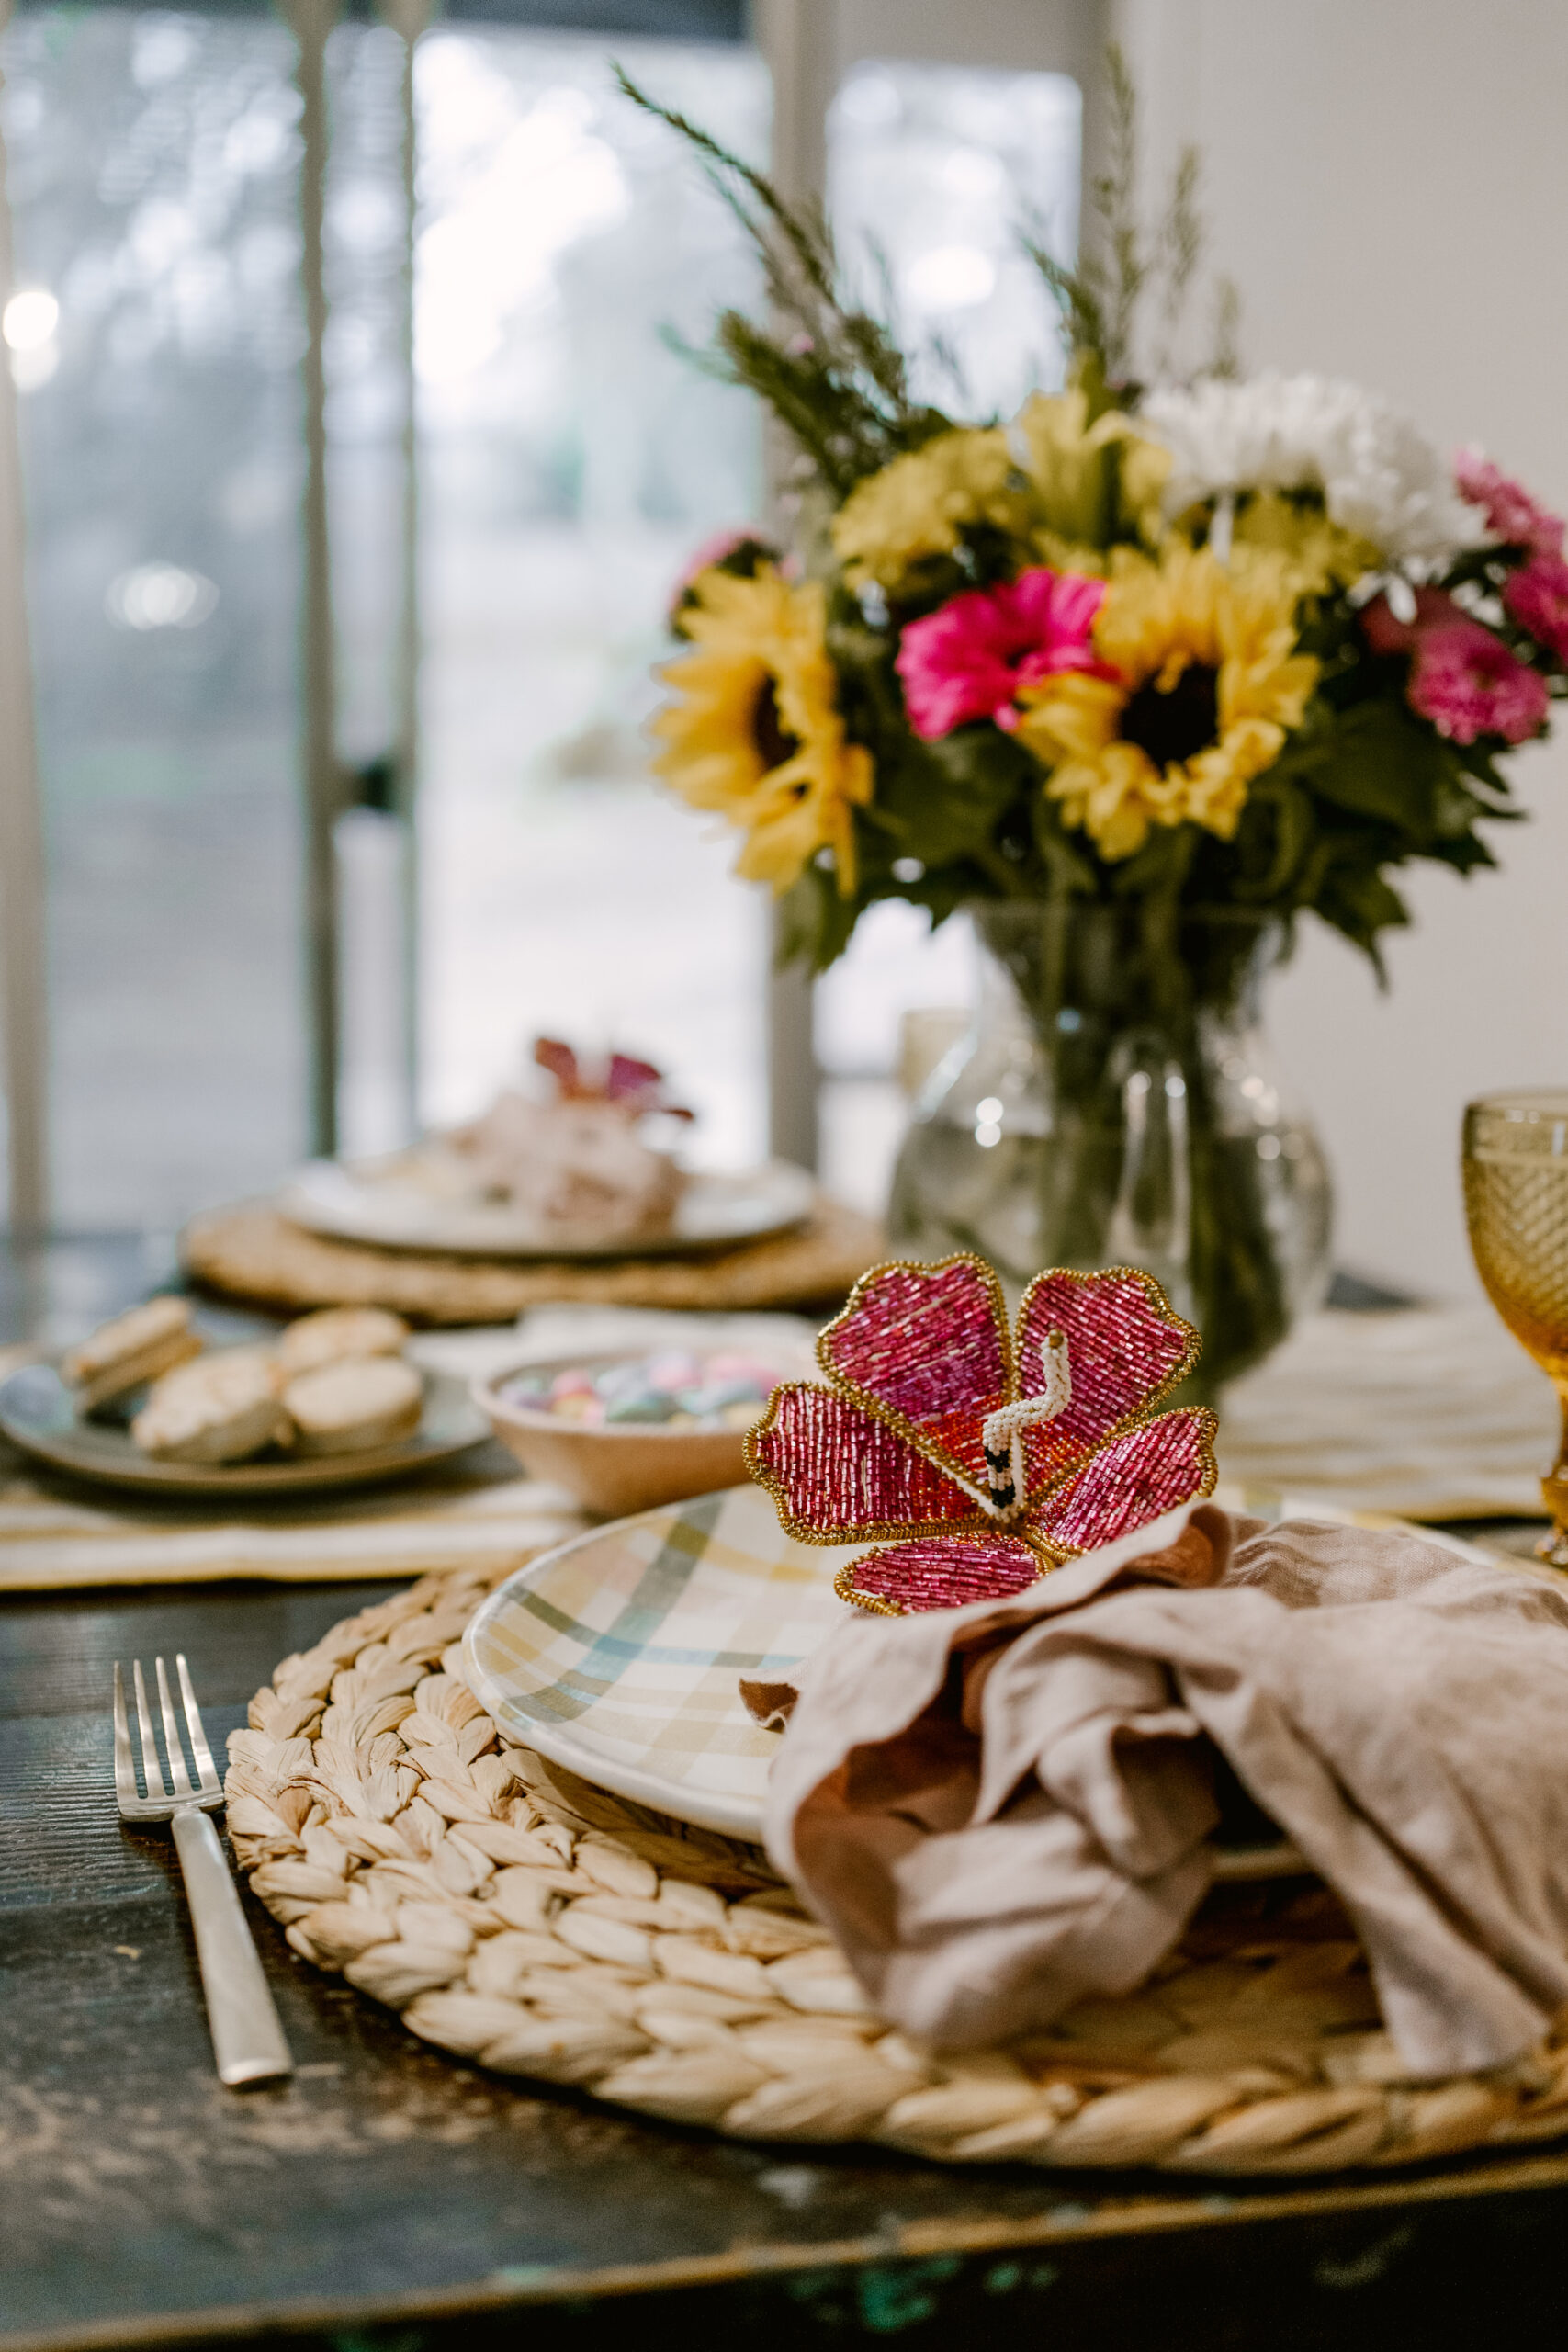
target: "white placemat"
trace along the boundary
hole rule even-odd
[[[1365,1312],[1325,1311],[1307,1320],[1266,1364],[1236,1385],[1222,1403],[1218,1451],[1222,1476],[1246,1486],[1292,1493],[1317,1491],[1353,1506],[1422,1520],[1544,1515],[1538,1481],[1556,1450],[1558,1412],[1551,1386],[1488,1309],[1478,1307]]]

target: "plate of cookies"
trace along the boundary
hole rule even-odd
[[[23,1365],[0,1385],[0,1431],[26,1454],[96,1482],[197,1496],[261,1496],[384,1480],[430,1467],[485,1439],[489,1429],[460,1380],[417,1367],[403,1354],[410,1329],[399,1317],[378,1308],[328,1308],[299,1318],[268,1342],[209,1348],[195,1325],[187,1300],[163,1295],[117,1317],[59,1358]]]

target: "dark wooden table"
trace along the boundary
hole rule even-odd
[[[536,2092],[452,2064],[405,2034],[394,2017],[297,1961],[259,1907],[252,1915],[299,2069],[288,2086],[229,2094],[215,2082],[185,1907],[167,1836],[126,1829],[114,1815],[107,1705],[112,1659],[186,1649],[213,1735],[226,1735],[276,1661],[388,1587],[243,1585],[11,1599],[0,1604],[0,2352],[32,2346],[197,2345],[276,2337],[351,2352],[500,2345],[721,2344],[739,2331],[759,2348],[888,2339],[908,2346],[1193,2348],[1472,2346],[1479,2337],[1557,2341],[1568,2226],[1568,2154],[1472,2158],[1404,2177],[1288,2187],[936,2167],[867,2152],[755,2148],[621,2118],[570,2093]]]

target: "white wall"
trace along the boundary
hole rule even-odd
[[[1167,152],[1182,137],[1202,143],[1213,258],[1242,288],[1246,364],[1344,374],[1381,390],[1407,409],[1443,447],[1472,440],[1568,513],[1568,7],[1558,0],[1135,0],[1115,17],[1146,99],[1151,141]],[[1338,1261],[1425,1293],[1462,1295],[1474,1289],[1460,1209],[1456,1141],[1461,1104],[1474,1092],[1509,1083],[1568,1082],[1568,705],[1561,741],[1518,758],[1515,783],[1533,821],[1491,831],[1501,875],[1419,874],[1408,890],[1416,928],[1392,941],[1386,997],[1351,950],[1315,929],[1275,989],[1270,1022],[1285,1069],[1318,1116],[1335,1164],[1339,1197]]]

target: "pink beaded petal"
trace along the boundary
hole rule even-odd
[[[747,1442],[747,1458],[753,1474],[773,1495],[785,1532],[807,1541],[835,1543],[880,1536],[911,1536],[978,1517],[976,1504],[953,1480],[865,1408],[815,1385],[799,1383],[775,1390],[769,1414]]]
[[[998,1532],[972,1538],[941,1535],[866,1554],[840,1569],[835,1586],[841,1598],[879,1613],[912,1613],[962,1606],[971,1601],[1009,1597],[1030,1587],[1043,1573],[1043,1565],[1038,1555],[1019,1539]]]
[[[818,1352],[826,1371],[847,1388],[890,1409],[923,1440],[984,1488],[987,1479],[980,1425],[1006,1397],[1010,1351],[1005,1304],[994,1273],[976,1259],[961,1259],[932,1267],[895,1264],[877,1270],[859,1283],[845,1312],[823,1333]]]
[[[1068,1557],[1103,1545],[1193,1498],[1212,1491],[1216,1477],[1213,1446],[1215,1417],[1206,1409],[1190,1408],[1168,1413],[1106,1443],[1096,1452],[1087,1464],[1026,1516],[1030,1532]]]
[[[1025,1435],[1028,1488],[1037,1496],[1051,1479],[1089,1453],[1130,1415],[1143,1411],[1156,1396],[1180,1379],[1196,1361],[1201,1345],[1194,1329],[1176,1316],[1152,1278],[1129,1271],[1081,1275],[1057,1270],[1036,1278],[1025,1295],[1020,1317],[1019,1385],[1021,1396],[1035,1393],[1041,1382],[1041,1350],[1047,1335],[1057,1329],[1066,1335],[1073,1399],[1055,1421],[1034,1425]]]

